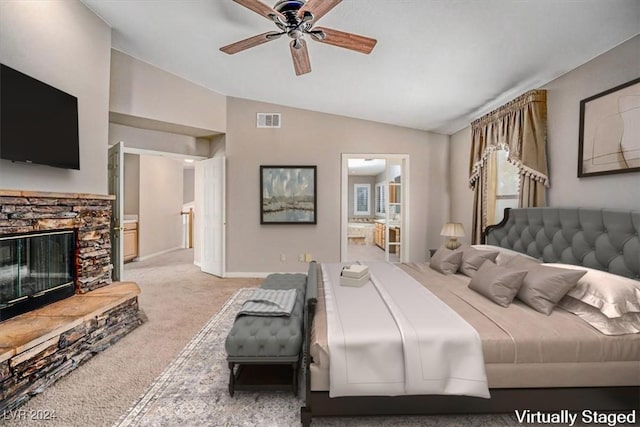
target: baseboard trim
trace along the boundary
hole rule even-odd
[[[301,272],[225,272],[224,278],[266,278],[269,274],[284,273],[303,273]]]
[[[174,251],[181,249],[184,249],[180,246],[168,249],[151,254],[136,258],[135,260],[138,261],[143,261],[161,255]]]

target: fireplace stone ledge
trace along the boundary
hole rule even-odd
[[[103,351],[142,323],[137,300],[140,290],[137,284],[132,282],[115,282],[107,286],[82,294],[77,294],[65,299],[17,316],[0,323],[0,411],[13,409],[44,389],[48,385],[71,371],[97,353]]]

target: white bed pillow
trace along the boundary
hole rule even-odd
[[[539,263],[541,262],[536,258],[520,252],[510,249],[492,245],[471,245],[472,248],[485,251],[494,252],[498,252],[498,255],[495,261],[496,265],[502,265],[506,264],[509,260],[516,256],[521,256],[528,259],[535,261]]]
[[[610,318],[604,315],[599,309],[574,298],[566,295],[558,304],[557,306],[576,315],[596,329],[606,335],[619,335],[640,333],[640,313],[630,312],[616,318]]]
[[[575,287],[568,291],[567,295],[599,309],[599,311],[609,318],[615,318],[623,316],[626,313],[640,313],[640,282],[635,280],[603,271],[581,266],[555,263],[546,263],[542,265],[559,267],[570,269],[586,271],[586,274],[579,279]]]

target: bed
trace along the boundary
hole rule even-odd
[[[330,397],[329,356],[327,341],[327,323],[323,284],[327,278],[319,277],[318,298],[309,304],[305,348],[305,406],[301,408],[302,425],[310,425],[313,416],[412,415],[442,413],[495,413],[526,409],[535,411],[580,410],[629,410],[638,408],[640,400],[640,334],[604,335],[576,315],[557,307],[548,315],[537,312],[516,299],[506,310],[469,288],[470,278],[460,274],[444,275],[431,269],[428,263],[409,263],[395,266],[429,290],[473,327],[481,338],[485,368],[491,399],[462,395],[414,394],[395,396],[350,396]],[[582,266],[636,280],[640,279],[640,211],[589,209],[528,208],[507,210],[503,222],[487,229],[483,237],[488,247],[479,250],[500,246],[505,258],[517,253],[540,262]]]

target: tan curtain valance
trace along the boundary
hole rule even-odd
[[[490,153],[494,150],[505,148],[509,151],[508,160],[519,168],[521,175],[542,183],[545,187],[549,187],[546,150],[546,90],[532,90],[471,123],[472,129],[472,142],[469,183],[471,188],[475,188],[475,184],[479,180],[481,171]]]
[[[546,188],[549,184],[546,149],[546,90],[532,90],[471,123],[472,129],[472,146],[470,155],[469,184],[474,191],[474,202],[472,243],[480,243],[482,233],[488,224],[488,217],[492,220],[496,201],[495,188],[496,173],[495,166],[491,167],[490,155],[501,148],[508,151],[508,161],[519,169],[519,179],[518,207],[546,206]]]

